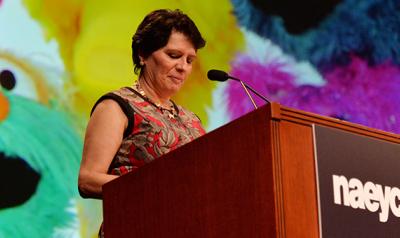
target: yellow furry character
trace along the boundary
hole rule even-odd
[[[179,1],[163,0],[143,1],[121,0],[108,1],[96,0],[24,0],[29,9],[32,16],[40,22],[47,31],[47,37],[57,39],[64,62],[72,80],[71,86],[76,93],[73,102],[78,111],[87,114],[97,98],[104,93],[110,90],[133,84],[136,77],[133,72],[133,66],[131,58],[131,38],[138,25],[147,13],[158,8],[180,9],[192,18],[207,41],[206,47],[198,52],[198,57],[192,74],[181,92],[173,98],[179,103],[194,111],[207,123],[206,109],[211,103],[211,95],[214,84],[206,80],[206,74],[209,69],[214,68],[228,70],[230,61],[242,45],[242,38],[232,13],[232,6],[228,0],[218,2],[218,8],[213,7],[213,1]]]

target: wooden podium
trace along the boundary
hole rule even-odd
[[[250,113],[182,147],[143,167],[136,172],[125,175],[103,186],[104,229],[106,238],[138,237],[143,238],[168,237],[181,238],[230,237],[234,238],[267,237],[312,238],[319,236],[318,208],[312,124],[322,125],[386,141],[400,143],[400,136],[343,121],[293,109],[272,103]]]

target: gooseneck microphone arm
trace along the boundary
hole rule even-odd
[[[252,103],[256,110],[258,108],[255,102],[250,94],[247,89],[245,83],[241,80],[239,80],[243,88],[250,99]]]
[[[248,89],[251,91],[266,102],[269,103],[271,102],[266,98],[251,87],[247,84],[241,80],[237,78],[230,76],[229,77],[229,78],[234,80],[237,81],[238,81]]]
[[[269,103],[270,103],[270,101],[255,90],[244,82],[238,78],[233,77],[229,75],[225,72],[220,70],[214,70],[214,69],[208,71],[207,75],[210,80],[217,81],[225,81],[229,79],[232,79],[241,83],[241,84],[251,101],[255,108],[256,109],[258,108],[249,92],[248,92],[247,88],[248,89],[251,91],[266,102]]]

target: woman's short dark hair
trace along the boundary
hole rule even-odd
[[[134,71],[136,74],[140,73],[143,67],[140,63],[140,56],[146,58],[152,54],[155,51],[163,47],[167,44],[172,31],[176,31],[184,34],[191,42],[196,50],[205,46],[205,41],[195,24],[188,16],[178,9],[174,10],[164,9],[160,9],[152,12],[147,15],[140,24],[136,32],[132,38],[132,56],[134,67]]]

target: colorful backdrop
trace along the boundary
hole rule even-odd
[[[101,205],[100,201],[80,199],[77,190],[77,176],[82,148],[83,135],[92,105],[105,92],[132,84],[136,77],[133,73],[130,47],[132,34],[146,13],[158,8],[179,8],[192,17],[207,40],[206,48],[199,50],[193,73],[175,100],[198,114],[209,131],[214,129],[252,110],[253,106],[240,86],[236,82],[214,83],[206,79],[208,69],[220,69],[242,79],[273,101],[289,106],[395,133],[400,133],[400,2],[396,0],[306,0],[295,2],[287,0],[222,0],[217,5],[212,1],[177,1],[158,0],[144,1],[122,0],[0,0],[0,237],[96,237],[101,219]],[[261,100],[255,99],[259,105],[264,104]]]

